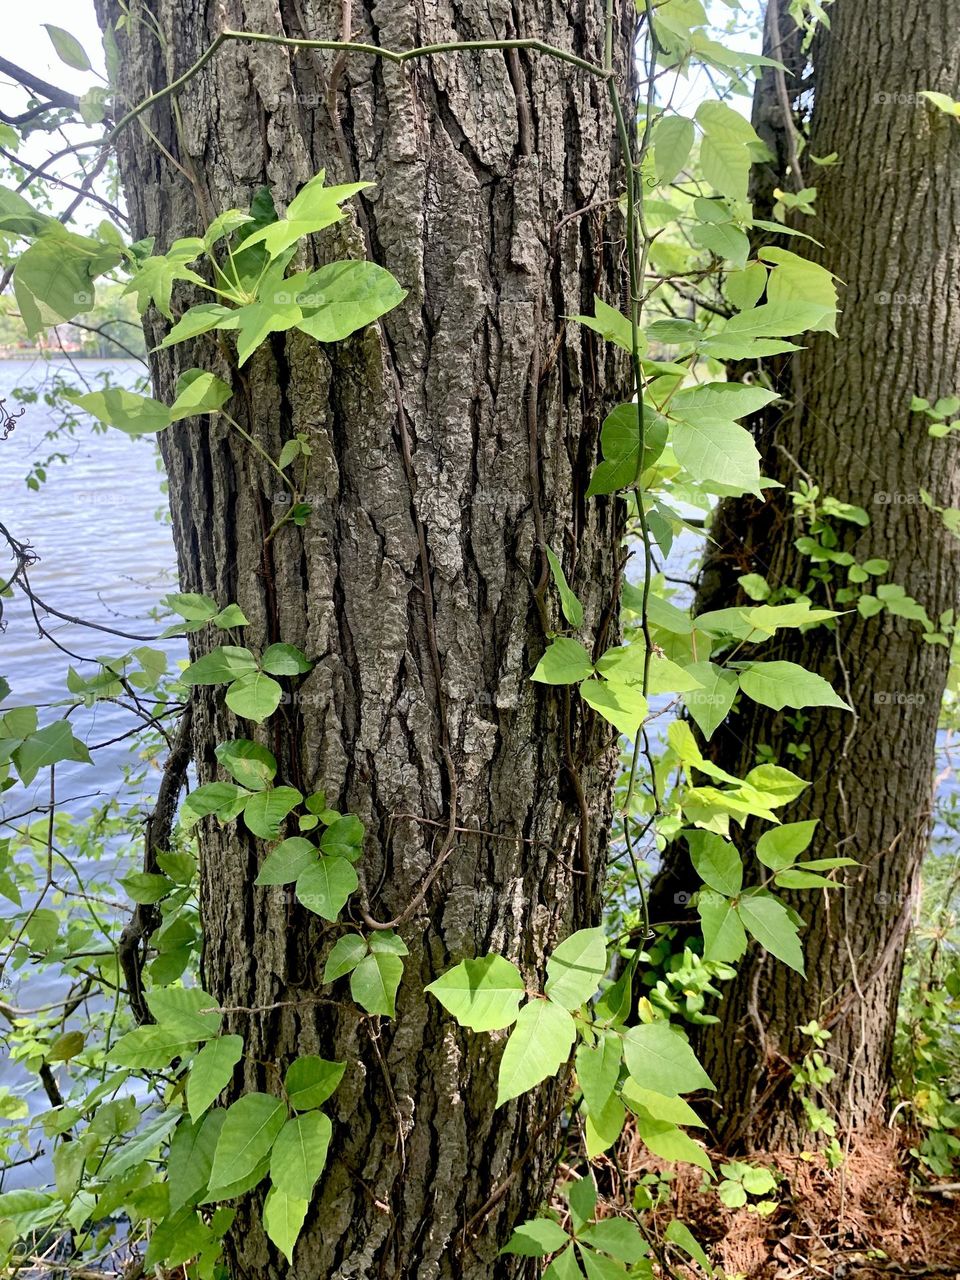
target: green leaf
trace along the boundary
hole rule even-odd
[[[271,677],[257,670],[240,676],[232,682],[227,691],[225,699],[227,706],[239,716],[260,723],[270,717],[280,704],[283,696],[283,690],[279,683]]]
[[[68,1062],[84,1050],[85,1038],[83,1032],[77,1030],[60,1033],[45,1054],[47,1062]]]
[[[634,1264],[649,1253],[649,1247],[635,1224],[622,1217],[609,1217],[592,1224],[578,1235],[581,1240],[629,1265]]]
[[[137,436],[156,432],[165,429],[171,422],[170,410],[163,404],[149,397],[140,395],[122,388],[114,387],[105,390],[83,394],[64,392],[64,398],[90,414],[103,424],[117,428],[132,436]]]
[[[185,1204],[196,1201],[206,1190],[213,1158],[226,1112],[222,1110],[216,1110],[190,1124],[181,1122],[174,1135],[170,1146],[166,1164],[170,1211],[175,1212]]]
[[[543,1257],[565,1246],[569,1240],[568,1235],[558,1223],[548,1218],[529,1219],[516,1227],[507,1243],[500,1252],[526,1257]]]
[[[292,1265],[294,1247],[302,1229],[309,1206],[309,1200],[290,1196],[273,1186],[269,1192],[264,1203],[262,1218],[264,1229],[268,1237]]]
[[[658,180],[663,184],[671,184],[681,171],[686,163],[694,142],[694,126],[692,121],[677,115],[666,115],[659,120],[654,127],[652,137],[654,164]]]
[[[716,892],[707,890],[698,892],[697,904],[704,940],[704,960],[733,963],[740,959],[746,949],[747,938],[736,909],[729,899]]]
[[[802,975],[804,971],[803,954],[796,925],[788,908],[774,896],[766,893],[745,896],[740,900],[737,910],[740,918],[746,929],[765,949]]]
[[[224,322],[231,323],[236,311],[221,304],[205,303],[191,307],[172,328],[158,346],[162,349],[192,339],[220,326]]]
[[[281,885],[295,882],[303,871],[317,860],[319,854],[316,846],[302,837],[292,837],[281,842],[266,858],[255,881],[255,885]]]
[[[460,1024],[477,1032],[498,1030],[513,1024],[517,1018],[519,1004],[524,992],[523,980],[517,968],[502,956],[492,955],[462,961],[425,987]]]
[[[365,939],[355,934],[347,934],[337,940],[332,948],[325,965],[323,976],[323,983],[331,983],[355,969],[369,950]]]
[[[216,1100],[232,1079],[234,1068],[243,1055],[243,1038],[238,1035],[227,1035],[210,1041],[201,1050],[194,1060],[190,1070],[186,1092],[187,1105],[191,1120],[197,1121]]]
[[[345,216],[339,204],[373,184],[362,182],[324,188],[324,172],[322,171],[307,183],[290,204],[285,217],[254,232],[242,241],[236,252],[242,252],[257,244],[263,244],[271,259],[275,259],[302,238],[333,224]]]
[[[818,820],[814,819],[807,821],[782,825],[763,833],[759,839],[756,848],[757,857],[766,866],[775,871],[780,871],[791,865],[801,853],[807,849],[813,836]]]
[[[677,1219],[673,1219],[665,1229],[664,1235],[667,1240],[677,1245],[696,1261],[710,1277],[714,1274],[712,1266],[706,1254],[686,1225]]]
[[[749,663],[739,670],[739,683],[741,691],[756,702],[776,710],[786,707],[801,708],[812,706],[836,707],[845,710],[850,709],[823,677],[794,663],[783,661]]]
[[[396,994],[403,975],[403,962],[399,955],[391,952],[371,951],[353,970],[350,980],[350,989],[354,1000],[371,1015],[395,1016],[395,1006]]]
[[[576,1009],[596,993],[607,966],[606,931],[601,927],[577,931],[558,945],[547,961],[547,977],[544,990],[549,999],[568,1009]]]
[[[325,1164],[332,1128],[329,1118],[321,1112],[309,1111],[286,1122],[273,1144],[270,1167],[272,1185],[291,1197],[308,1200]]]
[[[266,747],[247,739],[237,739],[219,744],[215,749],[216,758],[226,771],[242,786],[252,791],[260,791],[269,786],[276,774],[277,766],[275,757]]]
[[[364,825],[356,815],[349,814],[334,819],[320,838],[320,849],[326,854],[344,857],[354,862],[361,854],[364,835]],[[330,821],[327,817],[322,821]]]
[[[12,756],[21,780],[26,786],[31,783],[39,771],[61,761],[70,760],[92,763],[90,754],[85,744],[74,736],[69,721],[59,720],[51,723],[36,732],[29,735],[14,749]]]
[[[567,637],[561,637],[552,641],[544,653],[531,677],[535,681],[556,685],[577,683],[591,674],[593,670],[593,664],[589,654],[579,642]]]
[[[236,816],[238,803],[242,809],[249,794],[246,790],[232,783],[222,782],[214,782],[201,786],[189,794],[184,801],[181,812],[181,819],[187,830],[192,827],[203,817],[214,814],[222,821],[230,820],[227,816]]]
[[[726,340],[748,338],[784,337],[819,328],[831,309],[823,305],[814,303],[799,303],[770,302],[742,312],[726,320],[719,334]]]
[[[211,373],[205,372],[199,369],[192,369],[183,373],[178,380],[176,398],[169,412],[171,421],[175,422],[189,417],[216,412],[233,396],[233,390],[228,384]]]
[[[533,1000],[524,1005],[505,1047],[499,1070],[497,1107],[527,1091],[558,1071],[568,1059],[576,1036],[576,1025],[570,1013],[550,1000]]]
[[[632,352],[632,330],[630,320],[617,310],[603,301],[598,295],[594,297],[595,316],[577,315],[570,318],[588,328],[599,333],[606,339],[628,352]],[[641,345],[641,351],[646,348],[642,333],[637,335]]]
[[[303,653],[299,649],[292,645],[284,643],[276,643],[269,646],[261,656],[261,668],[273,676],[290,676],[304,673],[310,670],[312,665]]]
[[[576,1051],[575,1062],[578,1082],[590,1114],[600,1114],[614,1092],[619,1076],[622,1053],[622,1041],[619,1035],[611,1031],[602,1032],[596,1047],[582,1042]]]
[[[714,1168],[704,1150],[679,1127],[645,1114],[640,1107],[636,1114],[636,1126],[639,1137],[652,1152],[664,1159],[695,1164],[710,1174]]]
[[[623,1035],[624,1057],[629,1074],[641,1086],[669,1096],[714,1087],[684,1036],[667,1022],[661,1020],[629,1028]]]
[[[802,889],[826,887],[835,889],[842,886],[838,881],[806,869],[806,863],[778,873],[774,878],[774,882],[778,887],[786,889]]]
[[[569,624],[574,628],[578,628],[582,625],[584,617],[583,606],[569,586],[559,559],[550,547],[546,547],[546,554],[554,582],[560,596],[563,615]]]
[[[147,993],[146,1003],[160,1027],[176,1036],[197,1041],[207,1040],[218,1035],[222,1019],[215,999],[199,988],[167,987]]]
[[[708,417],[735,420],[755,413],[778,397],[777,393],[757,385],[749,385],[733,382],[710,382],[687,388],[681,388],[672,399],[670,411],[673,416],[687,420],[702,414]]]
[[[164,1069],[177,1057],[186,1057],[196,1048],[197,1040],[177,1035],[168,1028],[157,1026],[142,1026],[121,1036],[111,1048],[107,1056],[107,1062],[115,1066],[155,1071]]]
[[[228,605],[217,613],[211,620],[218,628],[225,629],[248,626],[250,622],[236,603]]]
[[[632,1108],[641,1107],[653,1118],[673,1124],[700,1127],[707,1127],[690,1105],[683,1099],[678,1096],[669,1097],[640,1086],[629,1076],[624,1082],[622,1090],[623,1099]]]
[[[578,1179],[571,1184],[566,1192],[575,1232],[579,1232],[584,1225],[594,1217],[598,1198],[596,1185],[589,1171],[585,1176]]]
[[[677,461],[693,479],[702,483],[709,489],[717,487],[739,494],[746,493],[762,496],[760,485],[760,456],[752,437],[748,431],[734,422],[702,415],[694,422],[687,421],[678,424],[672,435],[673,450]]]
[[[315,1055],[304,1055],[295,1060],[287,1070],[284,1081],[284,1091],[291,1107],[296,1111],[308,1111],[323,1104],[336,1090],[343,1076],[347,1064],[328,1060]]]
[[[309,275],[297,295],[297,301],[303,310],[304,318],[296,327],[321,342],[340,341],[368,325],[396,307],[408,295],[390,272],[370,261],[344,261],[331,264]]]
[[[153,299],[158,310],[169,320],[173,319],[171,308],[172,287],[175,281],[181,280],[205,287],[205,280],[186,265],[196,260],[203,251],[203,242],[196,237],[176,241],[166,255],[150,257],[140,263],[134,275],[124,290],[124,295],[136,293],[138,310],[142,316]]]
[[[208,250],[221,239],[233,233],[241,227],[254,221],[251,215],[238,209],[231,209],[225,211],[216,217],[208,226],[203,237],[204,246]]]
[[[594,1159],[608,1150],[619,1141],[626,1118],[626,1109],[618,1096],[614,1093],[600,1111],[588,1111],[585,1127],[586,1151],[589,1158]]]
[[[323,856],[301,873],[296,882],[296,896],[299,902],[310,911],[330,921],[336,920],[350,896],[358,887],[358,877],[353,865],[344,858]]]
[[[256,1170],[268,1155],[286,1119],[286,1108],[280,1100],[264,1093],[253,1092],[243,1095],[227,1111],[214,1157],[209,1186],[211,1192],[228,1187],[240,1181]]]
[[[702,688],[683,692],[681,699],[688,712],[701,731],[705,740],[709,741],[732,707],[739,689],[737,674],[707,661],[687,665],[684,670],[701,684]]]
[[[69,32],[57,26],[51,24],[43,23],[59,59],[73,69],[81,71],[91,71],[92,67],[88,57],[79,41]]]
[[[230,313],[228,317],[218,323],[217,328],[237,331],[237,365],[242,367],[272,332],[285,332],[299,323],[303,317],[302,309],[292,302],[258,301],[245,305]]]
[[[640,726],[646,721],[649,711],[647,702],[637,686],[610,682],[606,680],[587,679],[579,685],[580,696],[601,716],[621,733],[632,740],[636,738]]]
[[[668,423],[652,406],[645,402],[643,409],[644,436],[642,464],[640,460],[640,441],[638,408],[635,403],[627,402],[615,407],[604,420],[601,430],[601,446],[604,460],[594,471],[587,492],[586,497],[611,493],[634,486],[662,453],[667,441]]]
[[[257,665],[255,657],[248,648],[227,645],[216,648],[189,665],[180,678],[186,685],[210,685],[231,682],[242,676],[257,672]]]
[[[571,1244],[554,1259],[544,1272],[542,1280],[582,1280],[582,1274],[577,1262],[574,1246]]]
[[[692,863],[700,878],[711,888],[728,897],[735,897],[741,891],[743,875],[742,861],[739,852],[732,843],[713,833],[698,829],[688,829],[683,833],[689,849]]]
[[[254,834],[266,840],[275,840],[280,838],[282,823],[287,816],[304,798],[296,788],[281,786],[254,793],[247,801],[243,811],[244,824]]]

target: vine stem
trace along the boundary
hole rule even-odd
[[[325,40],[280,36],[267,33],[227,29],[220,32],[189,68],[161,89],[144,99],[121,117],[103,140],[102,148],[110,147],[125,127],[151,107],[186,85],[207,65],[223,45],[232,41],[268,44],[289,48],[373,56],[400,66],[412,61],[445,53],[523,50],[539,53],[569,64],[599,79],[612,80],[613,70],[568,51],[534,38],[442,42],[403,50],[395,50],[371,44],[346,40]]]

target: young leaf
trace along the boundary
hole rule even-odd
[[[83,72],[93,70],[88,57],[79,41],[69,32],[57,26],[51,24],[43,23],[45,28],[60,60],[70,67]]]
[[[181,676],[181,680],[187,685],[208,685],[231,682],[242,676],[258,671],[256,660],[249,649],[235,646],[219,646],[189,665]]]
[[[582,625],[584,617],[583,606],[569,586],[560,561],[551,548],[547,547],[546,554],[554,582],[560,596],[563,615],[569,624],[574,628],[578,628]]]
[[[734,422],[699,414],[696,420],[679,423],[671,436],[676,461],[695,479],[709,488],[718,486],[725,490],[762,496],[760,485],[760,456],[752,437],[748,431]]]
[[[692,863],[702,881],[711,888],[728,897],[735,897],[742,887],[743,867],[739,852],[732,843],[711,832],[697,829],[688,829],[683,833],[689,849]]]
[[[132,436],[137,436],[157,432],[169,426],[171,419],[170,410],[158,401],[121,388],[109,388],[103,391],[80,394],[65,391],[64,398],[86,411],[103,424],[117,428]]]
[[[614,1092],[619,1076],[622,1053],[622,1041],[620,1036],[610,1030],[602,1033],[596,1047],[582,1042],[576,1051],[575,1062],[578,1081],[590,1114],[600,1114]]]
[[[851,710],[823,677],[792,662],[774,661],[750,663],[739,669],[739,685],[743,693],[762,705],[779,711],[784,707],[801,708],[812,706],[823,706]]]
[[[247,739],[238,739],[219,744],[215,749],[216,758],[240,785],[252,791],[259,791],[269,786],[276,774],[277,766],[275,757],[266,747]]]
[[[818,820],[814,819],[806,821],[781,825],[763,833],[759,839],[756,848],[757,857],[766,866],[775,871],[780,871],[791,865],[801,853],[807,849],[813,836]]]
[[[311,664],[304,654],[295,646],[284,643],[276,643],[269,646],[261,656],[261,668],[273,676],[288,676],[300,674],[307,672],[311,669]]]
[[[278,682],[271,677],[259,671],[253,671],[241,675],[230,684],[225,697],[226,705],[239,716],[260,723],[270,717],[280,704],[284,693]]]
[[[194,1060],[190,1070],[186,1092],[188,1111],[192,1120],[196,1122],[216,1100],[232,1078],[233,1071],[243,1052],[243,1038],[238,1035],[227,1035],[210,1041],[201,1050]]]
[[[275,259],[299,240],[340,220],[345,215],[339,206],[343,202],[373,184],[363,182],[331,187],[323,187],[325,172],[321,171],[304,186],[288,207],[286,217],[255,231],[241,242],[237,252],[242,252],[261,242],[271,259]]]
[[[493,954],[462,961],[430,984],[426,988],[460,1024],[477,1032],[498,1030],[513,1024],[517,1018],[519,1004],[524,992],[524,984],[518,969],[503,957]]]
[[[211,373],[205,372],[199,369],[191,369],[181,375],[177,383],[177,395],[169,411],[171,421],[176,422],[189,417],[215,412],[221,408],[233,395],[233,390],[228,384]]]
[[[296,788],[281,786],[257,792],[250,796],[246,803],[243,813],[244,823],[252,833],[266,840],[279,839],[281,825],[286,817],[304,798]]]
[[[373,262],[365,261],[343,261],[330,264],[307,277],[296,298],[305,316],[296,327],[321,342],[337,342],[363,328],[396,307],[408,295],[391,273]]]
[[[549,999],[568,1009],[576,1009],[595,994],[607,968],[606,931],[601,927],[577,931],[557,946],[547,961],[547,977],[544,990]]]
[[[254,883],[261,886],[268,885],[281,885],[295,882],[303,871],[315,862],[319,856],[316,846],[302,837],[292,837],[281,842],[267,857],[262,865]]]
[[[704,941],[704,960],[734,963],[743,955],[747,945],[746,933],[735,908],[726,896],[707,890],[698,892],[697,905]]]
[[[589,654],[579,642],[567,637],[561,637],[552,641],[544,653],[531,677],[535,681],[555,685],[579,683],[593,672],[593,664]]]
[[[264,1229],[268,1237],[292,1265],[294,1247],[302,1229],[309,1205],[309,1200],[290,1196],[274,1186],[269,1192],[264,1203],[262,1218]]]
[[[681,171],[686,163],[694,142],[694,126],[692,121],[677,115],[666,115],[659,120],[654,127],[652,140],[653,146],[654,163],[657,177],[662,184],[671,184]]]
[[[708,742],[730,710],[740,688],[736,673],[706,661],[685,666],[686,673],[699,681],[701,688],[684,692],[680,699]]]
[[[637,736],[639,728],[647,718],[649,710],[647,701],[636,686],[603,680],[587,679],[579,685],[580,696],[601,716],[621,733],[632,740]]]
[[[323,975],[323,983],[330,983],[353,971],[368,952],[368,947],[365,939],[355,934],[346,934],[335,943],[326,962]]]
[[[576,1025],[570,1013],[552,1001],[534,1000],[527,1003],[520,1011],[516,1024],[506,1044],[499,1068],[497,1107],[529,1090],[557,1071],[568,1060],[576,1035]]]
[[[213,998],[200,988],[166,987],[147,993],[145,1001],[161,1028],[175,1035],[197,1041],[208,1040],[218,1035],[222,1017]]]
[[[398,954],[373,949],[359,963],[350,976],[350,988],[353,998],[370,1014],[394,1017],[396,994],[403,975],[403,961]]]
[[[566,1245],[569,1239],[568,1235],[558,1223],[549,1218],[536,1218],[525,1222],[516,1227],[507,1244],[502,1248],[501,1252],[526,1257],[543,1257],[552,1253]]]

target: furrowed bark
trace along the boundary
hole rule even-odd
[[[448,54],[402,68],[372,59],[230,43],[174,99],[151,108],[144,121],[169,156],[135,123],[120,141],[121,174],[136,234],[154,234],[160,249],[268,185],[280,210],[321,167],[331,180],[373,180],[341,225],[315,240],[316,262],[365,254],[393,271],[410,296],[383,324],[334,347],[293,332],[268,341],[236,377],[209,340],[153,354],[157,394],[169,397],[179,371],[198,363],[235,379],[237,416],[272,457],[298,431],[313,445],[306,493],[314,511],[303,531],[286,525],[265,547],[266,534],[283,508],[275,477],[225,424],[189,421],[162,435],[183,588],[238,602],[252,623],[242,640],[255,648],[280,639],[301,646],[316,664],[261,736],[281,760],[279,782],[326,791],[328,803],[365,821],[362,906],[381,921],[404,915],[442,855],[444,868],[401,933],[410,950],[395,1020],[370,1019],[351,1003],[345,983],[322,989],[323,962],[338,933],[280,891],[252,885],[264,847],[235,826],[202,825],[203,980],[225,1007],[270,1011],[229,1014],[227,1025],[247,1037],[242,1086],[276,1091],[278,1070],[299,1053],[318,1052],[350,1064],[332,1104],[334,1144],[296,1255],[297,1274],[342,1277],[496,1277],[517,1274],[518,1260],[496,1258],[514,1220],[536,1207],[554,1151],[562,1083],[494,1112],[499,1038],[462,1033],[422,987],[459,959],[497,950],[518,961],[532,983],[550,945],[597,918],[617,760],[612,733],[567,696],[528,681],[546,642],[541,610],[560,628],[540,540],[557,550],[587,609],[587,644],[610,623],[621,528],[614,500],[584,500],[603,413],[627,392],[627,369],[596,336],[565,319],[591,308],[595,291],[617,301],[616,241],[623,235],[616,206],[556,225],[566,214],[617,194],[606,85],[557,62],[523,53]],[[122,42],[122,95],[129,106],[183,72],[223,26],[290,36],[340,38],[341,6],[312,0],[160,0],[153,6],[166,46],[135,15]],[[353,38],[399,49],[439,40],[535,36],[600,61],[603,11],[589,0],[540,4],[382,0],[353,7]],[[259,1226],[259,1193],[244,1202],[226,1245],[234,1275],[264,1277],[288,1273]],[[194,707],[194,747],[201,782],[216,776],[214,744],[251,731],[224,710],[222,696],[201,691]],[[149,312],[148,342],[159,343],[167,324]],[[119,16],[114,0],[97,0],[102,21]],[[195,297],[175,294],[178,314]]]
[[[799,533],[787,494],[805,474],[826,494],[868,508],[869,528],[850,526],[845,550],[890,561],[888,579],[919,599],[933,620],[957,603],[958,541],[919,498],[928,489],[941,507],[958,506],[960,471],[952,444],[929,438],[924,420],[909,412],[910,396],[951,396],[960,386],[960,302],[949,284],[960,266],[960,250],[950,229],[960,206],[960,129],[917,95],[923,88],[951,92],[960,74],[960,34],[946,7],[931,0],[909,7],[897,0],[864,7],[853,0],[837,0],[814,50],[815,98],[809,156],[839,155],[838,164],[817,169],[808,159],[805,181],[818,188],[818,218],[797,224],[824,243],[801,247],[842,280],[839,338],[817,334],[776,378],[785,398],[754,424],[765,473],[787,486],[764,505],[749,500],[722,503],[712,530],[716,540],[702,569],[697,611],[747,603],[736,579],[747,571],[764,574],[773,585],[803,586],[809,571],[793,544]],[[764,713],[748,702],[717,735],[710,752],[723,767],[741,775],[756,763],[760,745],[812,783],[805,795],[781,814],[785,821],[820,818],[809,856],[852,855],[861,866],[847,873],[848,890],[785,894],[805,919],[806,978],[753,948],[725,992],[718,1026],[703,1028],[698,1049],[718,1086],[716,1130],[726,1143],[756,1148],[803,1143],[806,1131],[797,1100],[789,1091],[791,1067],[811,1045],[798,1028],[814,1018],[833,1032],[825,1057],[837,1073],[822,1099],[843,1125],[864,1126],[883,1108],[890,1075],[893,1029],[904,947],[929,825],[937,718],[947,673],[948,650],[925,643],[918,625],[888,615],[864,621],[854,613],[840,619],[836,637],[819,628],[763,648],[758,658],[786,658],[822,673],[855,708],[855,715],[811,708],[798,731],[793,713]],[[693,888],[686,852],[674,848],[654,889],[654,920],[676,917],[675,894]],[[799,764],[786,747],[804,741],[812,750]],[[760,828],[749,827],[743,845],[750,859]]]

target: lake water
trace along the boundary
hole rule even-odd
[[[6,412],[15,412],[23,403],[14,392],[20,387],[41,392],[0,446],[0,520],[18,541],[28,543],[39,559],[29,572],[31,587],[45,603],[69,615],[148,637],[156,636],[164,627],[149,617],[161,597],[175,587],[175,559],[169,525],[157,515],[167,512],[154,437],[134,439],[114,429],[103,433],[84,425],[72,436],[46,439],[59,417],[43,400],[43,390],[63,378],[95,390],[105,374],[116,384],[134,387],[144,368],[137,361],[34,359],[0,361],[0,396],[6,399]],[[0,671],[12,689],[6,706],[51,704],[65,697],[64,677],[72,659],[39,634],[26,597],[19,593],[2,601],[4,630],[0,633]],[[122,766],[130,757],[130,744],[122,742],[94,752],[94,764],[61,764],[55,773],[60,807],[79,817],[109,797],[122,795],[126,806],[138,800],[125,789]],[[137,643],[47,616],[43,622],[61,646],[74,653],[92,657],[121,655]],[[131,713],[104,701],[70,719],[78,736],[90,744],[107,742],[131,729]],[[2,998],[20,1007],[40,1004],[58,995],[51,979],[27,972],[5,975]],[[31,789],[13,788],[0,803],[0,821],[47,799],[50,772],[43,770]],[[0,1045],[0,1082],[19,1090],[31,1083],[22,1068],[6,1060]],[[56,451],[68,455],[67,462],[51,462],[37,492],[28,487],[24,479]],[[4,1189],[32,1184],[45,1172],[36,1166],[13,1171],[18,1176],[4,1181]],[[181,641],[162,642],[172,661],[185,652]],[[40,710],[41,724],[59,717],[56,710]],[[0,574],[5,579],[11,566],[5,554]],[[48,1105],[40,1095],[33,1095],[38,1108]],[[0,914],[13,907],[0,899]]]

